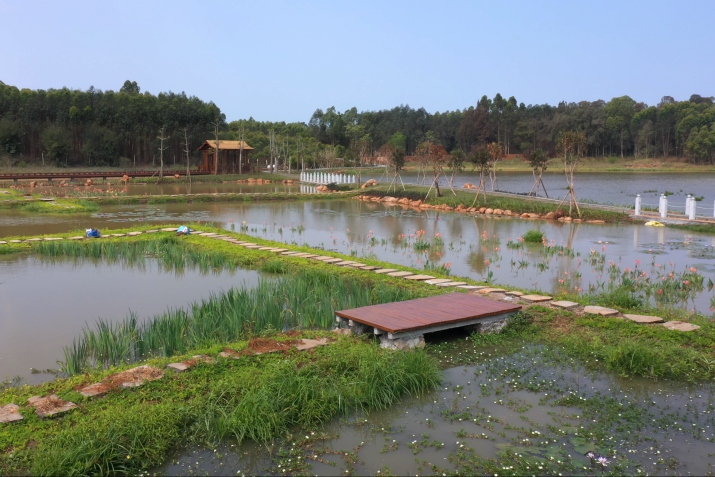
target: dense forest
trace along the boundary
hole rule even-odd
[[[383,154],[386,147],[412,155],[419,154],[420,145],[436,144],[451,154],[475,157],[473,152],[490,144],[499,144],[503,154],[527,154],[538,149],[551,156],[557,155],[559,137],[570,130],[583,133],[586,156],[685,158],[694,163],[715,163],[715,98],[694,95],[684,102],[665,95],[657,105],[651,106],[624,96],[605,101],[533,105],[520,104],[513,96],[506,99],[498,93],[493,99],[483,96],[475,105],[463,110],[431,113],[404,105],[388,110],[359,112],[354,107],[342,113],[333,108],[316,110],[307,123],[261,122],[250,119],[227,122],[217,105],[180,93],[142,94],[136,82],[126,81],[118,92],[90,89],[86,91],[63,89],[46,91],[22,89],[0,83],[0,165],[36,163],[42,158],[60,166],[128,166],[134,164],[156,164],[160,149],[160,137],[164,137],[164,161],[185,163],[185,140],[187,136],[193,161],[197,159],[196,149],[206,139],[214,138],[217,132],[221,139],[245,139],[255,150],[251,157],[259,163],[272,161],[293,167],[332,166],[356,164],[362,158]]]

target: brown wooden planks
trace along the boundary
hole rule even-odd
[[[364,307],[335,312],[337,316],[393,333],[411,331],[451,323],[518,311],[521,306],[473,295],[461,293],[452,293],[444,295]]]

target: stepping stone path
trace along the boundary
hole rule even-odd
[[[22,420],[23,416],[19,412],[19,406],[11,403],[0,407],[0,423],[7,423]]]
[[[453,280],[447,279],[429,279],[431,280],[426,280],[424,283],[432,285],[438,285],[438,284],[451,282]],[[380,272],[375,272],[378,273]]]
[[[33,396],[28,399],[28,404],[35,408],[35,413],[40,417],[46,417],[66,412],[79,406],[71,402],[63,400],[53,394],[45,397]]]
[[[374,273],[381,274],[395,272],[399,270],[395,269],[386,268],[384,269],[379,269],[374,271]]]
[[[418,274],[418,275],[405,276],[404,278],[408,280],[425,280],[434,279],[435,277],[428,275],[422,275]]]
[[[520,299],[531,303],[538,303],[542,302],[551,301],[552,297],[548,296],[536,295],[524,295],[520,297]]]
[[[639,323],[645,324],[658,323],[662,323],[664,322],[663,318],[655,316],[642,315],[630,314],[623,314],[623,317],[629,320]]]
[[[214,359],[206,355],[194,355],[191,359],[180,362],[167,364],[167,367],[174,369],[179,372],[184,371],[192,367],[201,362],[212,364],[216,361]]]
[[[685,331],[683,332],[698,330],[700,326],[680,321],[670,321],[666,322],[661,325],[670,330],[679,331]]]
[[[578,307],[579,305],[578,303],[570,301],[556,301],[551,303],[552,306],[563,309],[569,310]]]
[[[603,316],[614,316],[619,314],[618,310],[613,309],[599,306],[586,306],[583,311],[588,314],[595,314]]]

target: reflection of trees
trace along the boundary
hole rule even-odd
[[[485,262],[486,258],[485,253],[481,249],[476,251],[469,254],[468,261],[471,270],[480,274],[480,275],[485,273],[487,269]]]

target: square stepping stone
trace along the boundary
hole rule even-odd
[[[212,237],[217,235],[216,233],[212,233],[208,232],[210,233],[201,233],[200,235],[204,237]],[[196,234],[199,234],[197,231]]]
[[[551,303],[552,306],[563,309],[570,310],[568,309],[573,309],[579,306],[579,304],[575,302],[562,300],[560,301],[556,301]]]
[[[367,266],[359,267],[362,268],[364,270],[369,270],[367,271],[376,270],[380,268],[380,267],[373,266],[369,266],[365,265]]]
[[[525,301],[532,303],[539,303],[549,301],[553,300],[551,299],[553,298],[549,296],[537,295],[524,295],[520,297],[520,298]]]
[[[28,404],[35,408],[35,413],[40,417],[46,417],[66,412],[79,406],[71,402],[62,400],[57,395],[53,394],[45,397],[33,396],[28,399]]]
[[[22,241],[21,240],[13,239],[15,240],[10,240],[7,242],[12,243],[22,243]]]
[[[655,316],[644,315],[630,314],[623,314],[624,318],[639,323],[645,324],[658,323],[662,323],[664,322],[663,318]]]
[[[451,281],[449,282],[445,282],[437,284],[436,285],[436,286],[445,287],[454,287],[468,284],[465,282]]]
[[[469,290],[473,290],[473,291],[482,289],[487,287],[482,286],[466,285],[461,285],[456,287],[456,288]]]
[[[0,423],[7,423],[22,420],[23,416],[19,412],[19,406],[11,403],[0,407]]]
[[[589,305],[589,306],[584,307],[584,312],[588,314],[595,314],[603,316],[614,316],[619,314],[618,310],[613,309],[599,306],[593,306]]]
[[[181,362],[168,364],[167,367],[175,370],[181,372],[193,367],[197,364],[201,362],[211,364],[215,361],[212,358],[206,355],[196,355],[189,359]]]
[[[505,289],[488,287],[478,290],[479,295],[480,294],[484,294],[499,293],[507,291]]]
[[[282,252],[282,256],[283,255],[291,256],[299,253],[301,252],[289,251],[284,251],[286,252]]]
[[[87,386],[79,390],[80,394],[86,397],[101,397],[108,393],[111,388],[102,382],[98,382],[100,383],[95,383]]]
[[[63,238],[59,237],[48,237],[43,239],[46,241],[52,241],[63,240]]]
[[[301,342],[295,345],[295,348],[299,350],[307,350],[312,349],[319,346],[327,345],[328,343],[326,338],[322,338],[318,340],[311,339],[307,339],[303,338]]]
[[[252,249],[259,249],[263,247],[263,246],[255,244],[253,245],[244,245],[245,248]]]
[[[258,244],[247,242],[245,242],[241,244],[242,246],[247,247],[254,246]]]
[[[148,234],[151,233],[155,233],[159,232],[159,230],[151,229],[153,230],[148,230],[144,232]]]
[[[375,273],[380,274],[390,273],[398,271],[397,269],[393,269],[387,268],[385,269],[380,269],[374,270]]]
[[[348,266],[356,268],[360,268],[365,266],[365,264],[361,263],[354,262],[348,265]]]
[[[274,249],[271,247],[261,247],[257,250],[266,251],[271,251]]]
[[[436,285],[442,283],[452,282],[452,280],[448,279],[430,279],[425,281],[425,283],[432,285]]]
[[[140,231],[136,231],[132,232],[128,232],[127,235],[130,236],[135,236],[140,235],[143,233]]]
[[[357,262],[351,261],[342,261],[340,262],[335,263],[335,265],[340,266],[347,266]]]
[[[0,244],[7,244],[7,242],[5,241],[0,241]]]
[[[407,276],[403,277],[408,280],[427,280],[434,279],[435,277],[428,275],[421,274],[417,274],[415,275]]]
[[[312,256],[314,256],[314,254],[312,254],[303,252],[301,253],[297,253],[292,256],[296,257],[303,258],[308,258]]]
[[[111,234],[112,237],[123,237],[127,235],[123,233],[118,233],[116,234]]]
[[[670,330],[681,331],[685,332],[690,331],[698,330],[700,326],[680,321],[670,321],[666,322],[661,325]]]
[[[190,230],[190,234],[200,235],[205,233],[202,231],[198,231]]]
[[[395,271],[397,272],[392,272],[387,274],[388,276],[397,277],[405,277],[409,276],[414,275],[412,272],[404,271]]]
[[[523,292],[515,291],[508,291],[504,294],[516,297],[521,297],[525,295]]]
[[[42,239],[40,238],[34,237],[36,238],[31,238],[24,241],[25,242],[33,242],[42,241]]]
[[[86,237],[82,236],[72,236],[74,237],[69,237],[68,240],[82,240]]]
[[[323,261],[326,263],[333,263],[342,262],[345,260],[338,258],[331,258]]]
[[[288,250],[289,249],[279,248],[275,248],[270,251],[274,253],[284,252]]]
[[[174,232],[179,228],[162,228],[161,231],[166,232]]]

